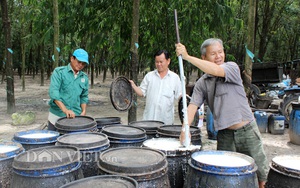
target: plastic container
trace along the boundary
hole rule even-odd
[[[24,152],[25,150],[20,143],[12,142],[0,142],[0,187],[3,188],[9,188],[11,183],[11,179],[13,172],[12,164],[13,162],[14,157]]]
[[[48,130],[31,130],[27,131],[24,131],[15,133],[13,139],[13,141],[17,142],[22,144],[26,151],[27,150],[42,147],[54,145],[60,135],[59,132]]]
[[[257,167],[255,164],[254,159],[246,155],[239,153],[235,152],[223,151],[198,151],[200,152],[195,152],[191,155],[191,159],[189,161],[189,167],[184,187],[191,187],[195,188],[206,187],[226,187],[231,188],[235,187],[252,188],[258,188],[258,182],[256,173]]]
[[[285,126],[284,121],[285,121],[285,117],[281,115],[277,114],[272,114],[269,116],[268,123],[268,132],[272,134],[277,135],[284,134],[284,130]]]
[[[261,133],[265,133],[267,132],[268,120],[268,114],[266,112],[262,111],[256,111],[254,112],[254,116],[256,119],[256,123],[257,121],[258,128]]]

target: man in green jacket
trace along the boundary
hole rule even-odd
[[[88,54],[85,50],[81,49],[75,50],[70,58],[70,62],[67,66],[63,66],[55,68],[51,76],[49,91],[50,100],[49,103],[50,106],[48,120],[48,130],[55,130],[54,126],[58,119],[62,117],[73,118],[77,115],[85,115],[88,101],[88,93],[89,83],[87,74],[82,71],[83,68],[89,64],[88,58]]]

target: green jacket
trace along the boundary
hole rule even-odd
[[[67,109],[74,111],[75,115],[80,115],[82,110],[81,109],[81,104],[88,104],[88,93],[89,83],[87,74],[81,71],[78,74],[76,80],[70,64],[66,65],[68,66],[56,67],[51,76],[51,80],[49,90],[49,95],[51,100],[49,101],[50,109],[49,111],[54,114],[61,117],[65,117],[65,114],[61,110],[54,102],[54,100],[58,100],[64,103]]]

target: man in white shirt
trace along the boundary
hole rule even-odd
[[[154,54],[156,70],[147,73],[139,87],[133,82],[135,81],[130,80],[133,90],[140,96],[146,97],[146,104],[143,116],[143,120],[152,120],[161,121],[168,125],[174,124],[174,102],[180,98],[182,93],[181,88],[181,82],[179,76],[175,73],[169,70],[169,65],[171,61],[169,53],[165,50],[160,50]]]

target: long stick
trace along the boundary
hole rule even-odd
[[[182,55],[178,56],[179,65],[180,75],[182,90],[182,96],[183,110],[182,108],[183,116],[183,120],[185,132],[185,140],[183,143],[184,146],[187,147],[190,145],[189,128],[188,122],[187,107],[186,95],[185,80],[184,73]],[[178,27],[177,14],[176,8],[174,11],[175,17],[175,23],[176,31],[177,43],[180,43],[179,31]]]

